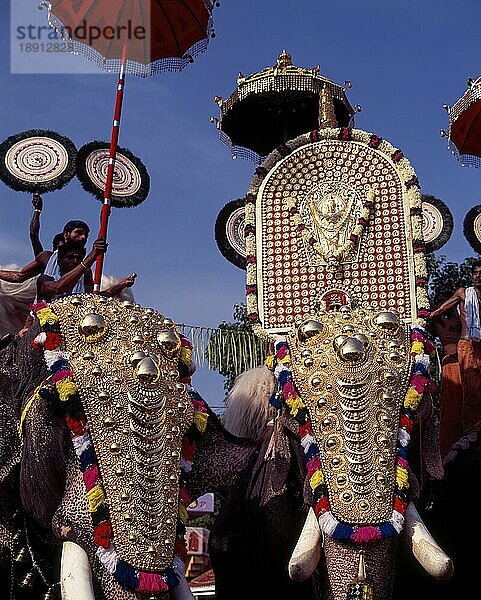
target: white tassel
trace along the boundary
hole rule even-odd
[[[339,522],[332,514],[330,511],[329,511],[322,514],[319,518],[319,525],[322,531],[326,534],[332,536]]]
[[[397,511],[393,510],[391,521],[392,524],[397,533],[399,533],[402,531],[404,524],[404,517],[402,514]]]
[[[107,549],[100,547],[98,548],[96,553],[99,560],[104,566],[109,573],[114,574],[118,564],[119,558],[113,546],[111,546]]]
[[[430,358],[428,355],[424,354],[418,354],[414,356],[415,362],[423,364],[428,370],[431,364]]]
[[[401,446],[404,447],[408,446],[410,439],[410,434],[404,429],[400,428],[398,432],[398,440]]]
[[[315,443],[315,439],[312,435],[308,434],[306,434],[301,440],[301,444],[304,448],[304,452],[306,453],[308,448],[312,445],[311,444]]]
[[[43,346],[46,340],[46,334],[45,332],[41,332],[34,340],[34,342],[40,346]]]
[[[57,349],[55,350],[44,350],[44,356],[46,363],[49,368],[58,360],[68,360],[69,356],[67,352],[61,351]]]
[[[71,439],[77,456],[79,456],[87,449],[92,446],[90,436],[88,431],[81,436],[77,436]]]

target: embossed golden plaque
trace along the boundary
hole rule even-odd
[[[120,558],[139,570],[160,571],[170,566],[173,558],[177,524],[181,444],[184,434],[193,421],[193,407],[177,370],[180,341],[173,322],[151,309],[146,309],[138,305],[96,295],[82,294],[67,297],[54,302],[52,308],[59,317],[63,336],[89,426],[103,481],[114,534],[115,547]]]

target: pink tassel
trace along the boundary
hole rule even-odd
[[[293,399],[297,397],[294,386],[293,386],[292,382],[289,381],[284,384],[282,391],[283,391],[284,398],[293,398]]]
[[[165,581],[159,574],[153,573],[139,572],[139,583],[136,591],[140,592],[149,593],[158,593],[168,591],[168,587]]]
[[[418,393],[423,393],[428,383],[428,379],[427,378],[417,374],[416,374],[411,378],[410,387],[414,388]]]
[[[314,456],[306,465],[307,469],[307,473],[308,477],[311,477],[314,472],[319,469],[320,469],[320,461],[318,456]]]
[[[70,370],[65,369],[63,370],[57,371],[53,376],[53,381],[56,382],[60,381],[64,379],[68,378],[72,379],[74,375],[72,371]]]
[[[404,459],[400,457],[397,457],[396,461],[398,465],[402,468],[406,470],[408,469],[408,462]]]
[[[356,531],[350,536],[352,540],[357,543],[367,543],[373,541],[378,540],[382,538],[381,532],[376,528],[372,526],[367,526],[365,527],[358,527]]]
[[[86,490],[89,491],[95,486],[97,481],[99,478],[99,471],[97,465],[90,465],[82,475]]]
[[[203,402],[195,399],[191,397],[191,401],[196,411],[207,412],[207,410]]]

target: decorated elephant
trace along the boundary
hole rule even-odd
[[[302,583],[290,578],[287,566],[302,529],[309,508],[302,495],[306,473],[296,423],[287,416],[278,415],[268,401],[275,388],[275,379],[265,365],[245,372],[238,377],[227,397],[223,423],[227,431],[238,437],[255,441],[254,450],[243,468],[229,485],[218,485],[217,490],[222,496],[218,515],[211,528],[209,539],[209,553],[215,575],[217,600],[235,600],[244,596],[246,592],[239,585],[239,577],[244,573],[249,586],[249,597],[255,600],[270,596],[278,598],[302,598],[313,600],[319,597],[317,572]],[[208,455],[209,444],[200,446],[194,464],[193,486],[213,458]],[[226,434],[215,446],[215,457],[222,446],[229,455],[237,455],[239,451]],[[216,424],[212,420],[207,426],[206,437]]]
[[[293,136],[280,142],[264,121],[255,121],[257,129],[241,139],[257,142],[267,156],[255,170],[245,198],[232,204],[230,215],[222,215],[223,235],[216,231],[219,248],[227,259],[246,270],[247,318],[256,334],[276,348],[268,363],[278,384],[271,401],[280,414],[295,421],[307,471],[305,500],[312,508],[288,566],[294,580],[310,576],[318,564],[322,545],[323,598],[338,600],[358,598],[389,600],[392,596],[401,534],[407,533],[414,553],[429,573],[440,580],[452,576],[453,564],[426,530],[415,507],[420,492],[415,473],[421,474],[426,466],[416,458],[411,439],[434,431],[425,418],[431,411],[433,345],[424,329],[429,312],[422,203],[419,180],[403,152],[378,135],[354,128],[351,109],[342,86],[293,64],[289,54],[283,51],[275,68],[268,68],[242,80],[233,94],[219,105],[223,128],[242,131],[249,116],[263,112],[270,99],[284,108]],[[443,476],[439,453],[432,449],[427,467],[435,479]],[[298,109],[309,115],[317,127],[305,133]],[[319,100],[309,110],[307,97]],[[293,112],[286,99],[298,104]]]
[[[89,600],[103,598],[128,599],[170,596],[180,599],[192,597],[183,576],[185,509],[191,498],[235,483],[258,454],[258,442],[226,431],[189,382],[194,369],[189,342],[177,333],[173,322],[152,309],[146,309],[134,303],[81,293],[56,300],[51,306],[41,303],[34,306],[35,323],[22,338],[17,337],[2,354],[2,463],[6,498],[12,499],[2,517],[2,525],[12,524],[3,545],[11,560],[20,552],[31,562],[30,582],[36,573],[35,592],[50,600],[59,585],[63,598]],[[46,550],[30,542],[36,529],[54,545],[46,562],[42,553]],[[21,506],[23,539],[14,544],[13,514]],[[15,589],[9,578],[5,580],[5,592]],[[2,562],[9,570],[7,556]],[[204,450],[196,461],[199,448]]]
[[[15,480],[14,465],[20,461],[18,485],[23,510],[28,520],[52,534],[62,546],[60,581],[63,598],[136,598],[146,594],[157,596],[171,592],[176,597],[190,597],[183,574],[184,543],[183,536],[189,498],[185,485],[198,438],[208,418],[206,405],[188,384],[190,351],[188,343],[177,334],[173,323],[155,311],[142,308],[132,302],[81,294],[60,299],[51,307],[41,303],[34,306],[37,321],[22,338],[17,338],[3,353],[1,396],[10,420],[2,423],[2,453]],[[51,585],[46,594],[53,595],[55,580],[40,574]],[[40,566],[33,555],[34,567]]]

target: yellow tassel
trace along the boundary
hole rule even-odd
[[[179,517],[181,521],[185,523],[186,522],[188,521],[188,514],[186,509],[184,505],[183,504],[179,504]]]
[[[409,488],[409,481],[408,483],[409,476],[407,470],[403,468],[398,465],[396,468],[396,479],[398,486],[400,489]]]
[[[266,359],[264,364],[269,370],[273,371],[274,369],[275,358],[274,355],[269,355]]]
[[[320,470],[316,470],[310,480],[310,486],[313,491],[316,487],[324,482],[324,478],[322,473]]]
[[[61,381],[56,382],[56,387],[59,397],[61,401],[66,401],[69,397],[77,392],[77,388],[74,382],[73,382],[68,378]]]
[[[290,408],[291,415],[295,417],[296,416],[299,409],[305,408],[305,405],[300,397],[295,397],[297,398],[288,398],[287,397],[286,402]]]
[[[424,349],[424,346],[422,342],[418,341],[414,341],[412,344],[411,348],[411,352],[415,354],[422,354]]]
[[[281,363],[284,364],[291,362],[290,361],[290,357],[287,353],[283,358],[277,360]]]
[[[416,410],[418,407],[422,397],[422,394],[418,392],[413,388],[409,388],[406,394],[404,401],[404,406],[413,410]]]
[[[194,414],[194,422],[197,428],[201,433],[205,432],[206,427],[208,418],[208,414],[200,411],[196,411]]]
[[[53,311],[49,308],[45,308],[38,311],[36,315],[39,320],[41,327],[47,323],[52,325],[58,322],[58,318]]]
[[[105,500],[105,496],[103,491],[100,486],[97,485],[87,492],[87,499],[89,504],[89,508],[90,512],[95,512],[101,503]]]
[[[185,364],[190,367],[192,355],[192,350],[184,346],[181,348],[180,355],[180,360]]]

